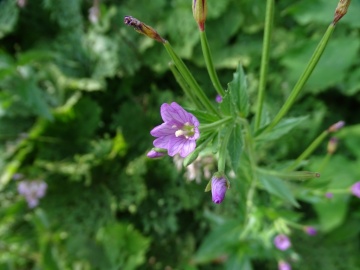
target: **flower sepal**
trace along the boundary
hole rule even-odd
[[[167,150],[162,148],[153,148],[147,153],[147,157],[154,159],[157,158],[155,159],[161,158],[167,154]]]

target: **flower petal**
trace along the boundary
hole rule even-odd
[[[193,140],[187,140],[180,152],[180,156],[184,158],[185,157],[189,155],[189,154],[195,150],[196,146],[196,142]]]
[[[181,150],[184,146],[184,144],[188,141],[183,136],[179,137],[175,137],[175,136],[170,138],[168,148],[168,152],[169,156],[173,156],[181,151]]]
[[[163,136],[158,138],[154,140],[153,145],[158,148],[168,149],[169,145],[170,138],[174,136],[170,135],[168,136]]]
[[[150,134],[155,137],[159,137],[171,135],[174,135],[176,130],[175,130],[169,125],[165,123],[161,124],[162,125],[157,126],[150,131]]]
[[[167,104],[166,103],[161,106],[161,116],[164,122],[176,121],[177,125],[181,126],[183,125],[187,122],[191,123],[193,115],[187,112],[179,105],[175,102],[172,102],[171,105]]]

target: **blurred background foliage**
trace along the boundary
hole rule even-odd
[[[150,130],[160,122],[159,108],[162,103],[175,101],[188,105],[168,68],[169,59],[161,45],[140,35],[123,24],[124,15],[131,15],[154,27],[163,36],[169,40],[211,98],[216,98],[204,66],[197,27],[192,17],[190,0],[130,0],[126,1],[54,0],[26,1],[0,0],[0,269],[276,269],[276,259],[281,256],[272,249],[273,220],[280,214],[317,227],[321,233],[312,239],[301,231],[292,231],[294,269],[359,269],[360,202],[349,194],[336,194],[331,201],[322,196],[328,188],[346,188],[360,178],[359,164],[360,154],[360,126],[358,122],[360,95],[360,20],[360,0],[353,0],[348,13],[339,24],[324,55],[295,107],[291,112],[291,116],[308,115],[309,120],[294,131],[259,151],[263,162],[276,168],[276,163],[296,158],[319,133],[338,120],[345,120],[348,126],[339,133],[340,145],[336,154],[321,172],[322,176],[318,183],[309,182],[296,194],[301,206],[293,212],[291,206],[265,193],[259,197],[262,204],[257,210],[259,217],[254,223],[262,233],[251,235],[247,242],[238,241],[242,197],[237,188],[242,185],[240,168],[239,179],[235,179],[225,201],[220,205],[213,205],[209,194],[203,192],[208,180],[198,168],[197,181],[189,181],[189,172],[176,169],[172,159],[150,160],[145,155],[152,145]],[[275,22],[270,63],[270,75],[266,93],[266,108],[270,115],[275,114],[289,93],[333,16],[337,0],[276,1]],[[208,0],[207,34],[222,84],[229,82],[239,62],[243,64],[247,74],[252,100],[256,95],[260,62],[265,10],[265,0]],[[36,209],[28,209],[26,202],[17,192],[17,180],[11,180],[15,172],[25,179],[43,179],[48,185],[47,193]],[[304,167],[317,172],[327,151],[324,143]],[[282,208],[283,213],[274,213],[273,206]]]

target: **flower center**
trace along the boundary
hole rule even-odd
[[[186,122],[181,129],[178,129],[175,133],[175,135],[176,137],[183,136],[187,139],[190,137],[194,136],[195,132],[193,124],[192,126],[189,122]]]

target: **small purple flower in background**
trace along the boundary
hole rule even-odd
[[[217,103],[221,103],[223,99],[221,96],[222,95],[217,95],[215,99]]]
[[[351,193],[355,196],[360,198],[360,181],[358,182],[357,182],[351,186]]]
[[[332,125],[328,128],[328,132],[335,132],[339,130],[343,127],[344,127],[345,123],[344,121],[338,121],[338,122]]]
[[[167,149],[169,156],[174,156],[179,153],[182,158],[187,156],[195,149],[196,145],[196,140],[200,137],[199,128],[199,122],[195,116],[190,113],[186,112],[181,106],[174,102],[170,104],[165,103],[161,107],[161,116],[164,122],[160,125],[156,127],[150,132],[152,136],[157,137],[153,143],[155,147],[160,148]]]
[[[314,227],[310,226],[305,226],[304,229],[305,233],[311,236],[315,236],[317,233],[317,231]]]
[[[152,158],[158,158],[163,157],[166,153],[158,151],[157,151],[154,149],[150,150],[147,154],[147,157]]]
[[[225,176],[215,173],[211,180],[211,185],[212,199],[214,203],[219,204],[224,200],[226,192],[229,186],[227,179],[226,180]]]
[[[21,173],[15,173],[14,175],[13,173],[12,179],[15,180],[19,180],[24,177]]]
[[[45,196],[47,185],[44,181],[36,180],[38,181],[23,181],[19,182],[18,186],[18,190],[19,194],[24,196],[27,201],[29,208],[33,208],[37,206],[39,202],[39,199]]]
[[[274,244],[278,249],[283,251],[286,250],[291,247],[291,243],[289,238],[285,235],[284,234],[280,234],[276,236],[274,240]]]
[[[325,195],[326,198],[331,199],[333,198],[333,193],[329,192],[328,191]]]
[[[281,261],[283,260],[279,261],[278,266],[278,270],[291,270],[291,265],[285,261]]]

